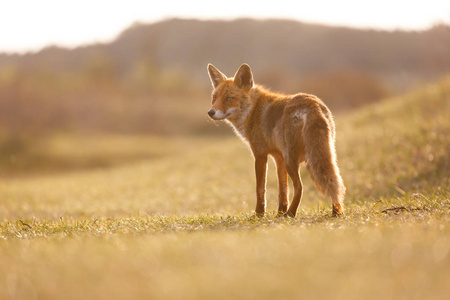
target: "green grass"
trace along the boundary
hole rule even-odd
[[[235,137],[176,138],[116,137],[55,137],[45,142],[46,147],[35,150],[36,156],[56,161],[48,169],[36,168],[27,177],[20,172],[0,180],[0,299],[337,299],[444,299],[449,297],[450,266],[450,79],[411,93],[337,118],[337,144],[339,163],[347,187],[346,216],[332,219],[330,202],[317,192],[307,173],[302,170],[304,197],[296,219],[276,218],[277,186],[274,163],[270,163],[268,177],[268,215],[260,220],[251,214],[255,205],[253,159],[245,146]]]

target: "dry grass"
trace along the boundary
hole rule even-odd
[[[0,299],[252,299],[442,299],[450,296],[447,285],[450,280],[450,120],[450,84],[448,80],[398,99],[391,99],[351,115],[341,116],[337,124],[340,166],[348,189],[346,217],[338,219],[330,218],[330,204],[315,189],[308,175],[304,173],[304,199],[297,219],[276,218],[276,180],[273,163],[269,168],[268,187],[268,216],[261,219],[253,218],[254,189],[253,160],[237,138],[182,138],[174,140],[148,138],[56,138],[49,142],[51,157],[63,157],[66,162],[75,157],[88,161],[107,152],[107,164],[55,174],[3,179],[0,187]]]

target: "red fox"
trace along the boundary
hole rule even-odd
[[[224,120],[232,126],[238,136],[248,143],[255,159],[256,187],[256,205],[255,212],[257,216],[264,216],[266,207],[265,194],[267,162],[269,154],[274,158],[277,168],[279,191],[279,201],[278,214],[294,218],[302,197],[302,184],[299,172],[300,163],[305,162],[316,186],[320,191],[331,198],[333,216],[339,216],[343,214],[344,207],[343,202],[345,191],[345,187],[338,168],[335,149],[335,126],[331,112],[323,102],[316,96],[303,93],[288,95],[272,92],[258,85],[254,84],[252,72],[248,64],[242,64],[233,78],[228,78],[212,64],[208,64],[208,71],[213,86],[212,99],[212,106],[208,113],[213,120]],[[288,209],[288,189],[287,174],[293,182],[294,192],[292,201]]]

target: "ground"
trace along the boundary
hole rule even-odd
[[[450,261],[450,80],[445,80],[400,97],[393,98],[336,118],[338,160],[347,189],[345,217],[332,218],[330,201],[317,192],[305,168],[301,170],[304,186],[303,201],[296,219],[276,218],[277,186],[274,163],[269,166],[267,193],[269,213],[263,219],[252,216],[255,203],[253,160],[245,145],[236,137],[179,137],[173,138],[95,136],[53,136],[34,155],[48,161],[57,160],[48,170],[35,169],[27,175],[4,176],[0,185],[0,299],[282,299],[444,299],[449,297]],[[65,162],[77,161],[84,167],[74,168]]]

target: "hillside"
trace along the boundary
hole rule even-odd
[[[173,20],[151,25],[137,25],[123,32],[111,46],[115,53],[121,53],[123,58],[137,56],[135,51],[123,45],[142,45],[134,49],[143,49],[154,63],[162,68],[178,68],[190,70],[199,76],[204,76],[202,66],[209,62],[213,62],[223,68],[226,73],[235,72],[236,64],[244,61],[254,66],[256,72],[270,71],[274,66],[300,77],[335,69],[351,69],[388,76],[402,75],[411,76],[419,70],[424,76],[446,72],[450,66],[450,29],[446,27],[439,27],[423,32],[391,32],[332,27],[280,20],[259,21],[243,19],[229,22],[215,21]]]
[[[375,199],[397,195],[401,197],[413,193],[424,193],[439,194],[441,190],[448,196],[448,188],[450,184],[450,126],[450,77],[436,83],[431,84],[397,97],[386,99],[382,102],[370,106],[346,116],[338,117],[338,137],[337,146],[341,164],[344,168],[344,180],[347,179],[349,194],[353,196],[354,201],[368,197]]]
[[[206,21],[173,19],[151,24],[136,24],[123,32],[112,42],[107,44],[84,46],[73,50],[50,47],[39,52],[22,55],[0,55],[0,66],[16,63],[35,68],[46,68],[61,71],[72,71],[77,70],[91,60],[103,56],[109,58],[122,77],[128,75],[138,63],[144,61],[161,70],[178,70],[194,76],[202,82],[208,82],[203,67],[209,62],[213,62],[227,73],[234,72],[239,63],[246,62],[253,66],[256,73],[272,72],[273,68],[287,72],[297,77],[302,77],[331,70],[354,70],[376,74],[394,84],[403,84],[408,85],[417,81],[428,80],[440,77],[450,69],[450,28],[444,24],[425,31],[386,31],[364,30],[317,25],[285,20],[260,20],[242,19],[231,21]]]

